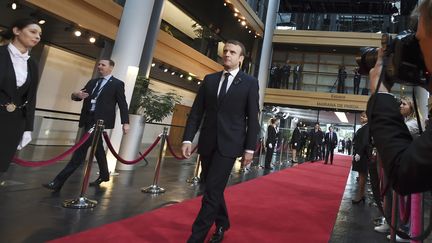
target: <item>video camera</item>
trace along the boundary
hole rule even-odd
[[[418,41],[415,36],[415,32],[409,31],[405,31],[393,38],[388,34],[383,34],[381,41],[382,47],[384,51],[384,58],[387,58],[387,64],[383,70],[386,78],[383,80],[383,84],[390,89],[394,83],[399,83],[407,85],[427,87],[429,79],[421,50]],[[378,56],[378,48],[369,47],[365,47],[360,49],[361,56],[356,57],[356,61],[359,66],[359,74],[368,75],[370,70],[374,67]]]

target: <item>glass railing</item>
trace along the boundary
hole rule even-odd
[[[261,20],[264,24],[265,22],[265,21],[268,5],[268,0],[245,0],[254,11]]]
[[[409,16],[391,15],[370,15],[348,14],[333,14],[311,13],[278,13],[276,29],[307,30],[330,31],[353,32],[366,32],[375,33],[379,32],[386,33],[398,33],[409,28]]]

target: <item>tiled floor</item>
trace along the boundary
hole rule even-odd
[[[0,242],[10,243],[26,242],[31,243],[42,242],[122,219],[187,199],[198,195],[200,191],[198,186],[192,186],[186,183],[186,179],[192,176],[194,168],[194,159],[187,161],[179,161],[172,158],[167,158],[162,167],[160,176],[159,185],[165,188],[166,192],[160,195],[153,195],[142,193],[139,188],[151,185],[153,181],[155,158],[156,152],[152,152],[149,156],[149,165],[140,164],[132,171],[121,171],[120,175],[111,177],[111,182],[103,183],[100,188],[89,188],[86,194],[88,198],[97,200],[99,204],[94,209],[67,209],[60,206],[65,199],[77,198],[81,187],[82,169],[80,169],[68,180],[60,193],[54,194],[42,187],[40,183],[45,183],[52,179],[63,167],[67,160],[50,166],[29,168],[12,165],[3,179],[7,180],[7,185],[0,188]],[[351,243],[360,242],[370,243],[375,242],[386,242],[385,236],[373,231],[372,219],[378,215],[378,211],[368,203],[357,205],[351,205],[351,197],[354,193],[355,177],[352,173],[348,181],[335,226],[329,242],[338,243],[347,242]],[[30,146],[18,156],[30,160],[41,160],[50,158],[65,150],[65,147],[42,146],[34,147]],[[230,181],[231,185],[267,174],[261,169],[250,170],[246,173],[239,173],[239,166],[235,165]],[[275,170],[289,169],[290,163],[285,165],[275,166]],[[95,180],[97,168],[96,163],[90,180]]]

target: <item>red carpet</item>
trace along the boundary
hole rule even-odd
[[[224,243],[291,242],[313,243],[328,242],[339,208],[351,164],[351,156],[335,155],[334,165],[325,165],[321,162],[307,163],[230,187],[225,192],[231,223],[231,227],[225,236]],[[126,242],[130,243],[141,242],[161,243],[174,242],[185,242],[190,233],[192,223],[200,207],[201,197],[200,197],[133,217],[52,241],[57,243],[64,242],[76,243],[83,242]]]

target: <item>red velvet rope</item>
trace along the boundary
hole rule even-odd
[[[405,224],[407,223],[410,217],[411,209],[411,195],[407,195],[409,196],[399,196],[399,210],[401,218],[402,223]]]
[[[175,158],[178,160],[182,160],[187,159],[182,155],[180,156],[176,155],[168,139],[165,141],[167,142],[167,146],[169,151],[173,156]],[[194,146],[196,147],[191,151],[191,155],[192,154],[197,150],[198,146]]]
[[[37,167],[49,165],[58,162],[58,161],[63,159],[67,156],[75,151],[84,143],[88,140],[91,134],[92,133],[87,132],[81,139],[79,142],[69,149],[63,153],[49,160],[43,161],[27,161],[20,159],[16,157],[13,158],[13,162],[14,162],[19,165],[27,167]]]
[[[107,133],[105,132],[103,132],[103,136],[106,142],[109,149],[116,159],[120,161],[121,163],[126,164],[134,164],[144,159],[154,148],[159,142],[161,138],[159,135],[157,138],[154,142],[141,156],[134,160],[126,160],[120,157],[116,152],[109,139],[109,137]]]

